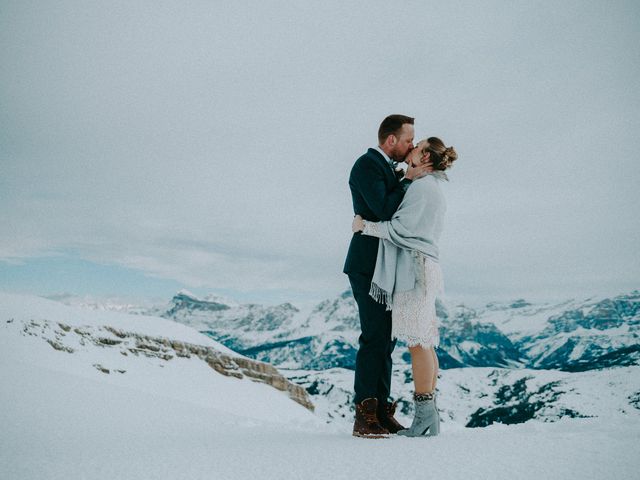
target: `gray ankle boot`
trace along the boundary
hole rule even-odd
[[[439,434],[440,430],[440,416],[439,411],[437,405],[437,396],[435,390],[434,393],[434,408],[436,412],[437,421],[436,424],[436,428],[434,431],[436,435]]]
[[[402,430],[396,434],[410,437],[427,436],[434,436],[439,434],[439,416],[435,404],[435,396],[432,394],[421,395],[414,395],[415,411],[415,415],[412,424],[408,429]]]

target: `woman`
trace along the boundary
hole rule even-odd
[[[352,231],[381,238],[370,295],[392,310],[392,336],[407,342],[411,354],[414,383],[415,415],[411,426],[397,434],[407,436],[431,436],[439,434],[439,416],[435,402],[435,392],[438,370],[438,360],[434,349],[439,346],[438,320],[436,314],[435,299],[443,294],[442,273],[438,262],[439,256],[438,244],[442,230],[446,206],[439,182],[447,179],[445,172],[458,157],[454,147],[448,147],[436,136],[420,142],[410,154],[407,163],[417,164],[422,156],[428,153],[433,166],[433,172],[412,182],[392,220],[384,222],[370,222],[357,215],[353,222]]]

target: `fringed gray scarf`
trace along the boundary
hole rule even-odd
[[[448,180],[444,172],[435,172],[412,182],[408,189],[401,204],[391,220],[374,224],[376,232],[376,236],[380,237],[377,259],[370,294],[377,302],[386,304],[388,310],[392,309],[394,292],[410,291],[415,288],[418,267],[417,254],[423,254],[438,262],[439,257],[438,243],[441,235],[446,207],[445,200],[440,188],[439,181]],[[368,234],[366,228],[363,234]]]

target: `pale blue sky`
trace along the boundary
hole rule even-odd
[[[350,235],[351,207],[347,179],[353,160],[374,143],[378,124],[389,112],[415,115],[417,137],[439,135],[461,155],[446,189],[448,208],[441,259],[449,296],[462,299],[561,298],[621,292],[640,287],[639,189],[640,73],[640,8],[636,2],[337,2],[173,2],[157,1],[71,2],[0,2],[0,270],[0,288],[13,291],[166,297],[183,286],[199,293],[217,292],[246,301],[320,300],[343,291],[349,285],[341,270]]]

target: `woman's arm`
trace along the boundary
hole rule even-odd
[[[414,244],[416,240],[422,238],[426,224],[433,223],[433,210],[438,208],[439,202],[432,183],[427,180],[423,180],[418,182],[414,182],[408,190],[402,202],[390,221],[374,222],[363,220],[361,216],[356,216],[352,223],[352,231],[388,240],[400,248],[411,248],[408,243]]]
[[[360,232],[365,235],[378,237],[379,238],[388,238],[388,236],[384,237],[382,233],[389,230],[384,228],[379,228],[381,223],[389,223],[389,221],[385,222],[379,222],[365,221],[360,215],[356,215],[352,223],[352,231],[355,233]]]

